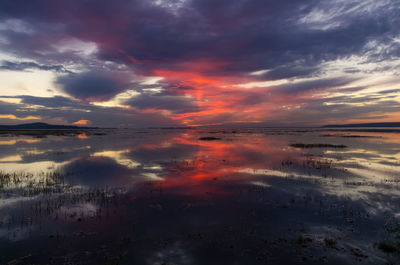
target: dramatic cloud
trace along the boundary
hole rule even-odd
[[[38,107],[51,109],[53,116],[58,110],[58,118],[71,123],[85,119],[97,126],[144,124],[148,115],[157,115],[155,121],[161,124],[183,125],[253,124],[270,125],[288,124],[299,121],[298,115],[304,115],[303,122],[313,120],[312,124],[352,120],[396,120],[400,118],[400,110],[386,107],[384,103],[392,105],[400,102],[398,87],[400,63],[400,6],[396,0],[335,0],[274,1],[242,0],[233,2],[226,0],[153,0],[149,1],[129,0],[114,0],[61,1],[39,0],[34,1],[4,0],[0,2],[0,76],[4,71],[15,76],[21,71],[51,72],[52,88],[35,95],[33,78],[9,82],[3,95],[20,99],[19,105],[10,114],[20,117],[16,110],[29,110],[28,115],[38,111]],[[118,117],[108,119],[92,118],[107,110]],[[45,96],[54,100],[41,104]]]
[[[124,84],[119,82],[111,77],[95,73],[83,73],[81,74],[73,74],[66,76],[62,76],[58,78],[57,83],[61,86],[63,91],[76,98],[89,101],[104,101],[110,99],[118,93],[123,91],[125,87]]]

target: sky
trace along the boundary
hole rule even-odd
[[[0,124],[14,124],[40,122],[110,127],[240,126],[316,126],[328,124],[375,122],[400,122],[400,5],[398,0],[264,0],[70,0],[0,0]]]

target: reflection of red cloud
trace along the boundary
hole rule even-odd
[[[219,141],[204,141],[198,140],[199,134],[195,130],[181,134],[171,139],[171,145],[187,146],[192,147],[193,151],[189,159],[181,161],[175,161],[171,163],[165,168],[166,172],[160,176],[165,180],[157,183],[161,188],[172,189],[184,193],[191,196],[204,196],[211,191],[215,195],[221,196],[229,194],[228,190],[222,191],[217,185],[222,181],[249,181],[255,177],[247,174],[240,173],[241,170],[249,169],[260,170],[268,168],[273,169],[283,161],[288,159],[288,151],[280,148],[283,146],[287,146],[287,142],[279,142],[283,139],[273,139],[269,137],[254,135],[249,136],[244,134],[228,136],[227,139]],[[294,161],[299,154],[295,149],[291,155]],[[148,147],[152,149],[156,149],[154,145],[141,147]],[[229,137],[235,137],[235,141],[230,141]]]

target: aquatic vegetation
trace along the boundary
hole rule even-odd
[[[295,144],[290,144],[291,147],[300,148],[345,148],[348,146],[340,144],[339,145],[331,144],[327,144],[319,143],[311,144],[297,143],[293,143]]]
[[[19,190],[25,195],[33,196],[39,194],[52,192],[59,189],[65,185],[65,174],[56,171],[52,172],[41,172],[36,174],[24,172],[5,173],[0,171],[0,196],[8,193],[12,193]]]
[[[221,138],[215,137],[200,137],[197,139],[204,141],[208,141],[221,140]]]
[[[379,136],[375,136],[361,135],[351,135],[335,134],[323,134],[319,136],[324,137],[333,137],[350,138],[380,138]]]
[[[400,255],[400,245],[397,243],[392,242],[388,241],[383,241],[378,244],[378,248],[384,252],[389,253],[399,253]]]

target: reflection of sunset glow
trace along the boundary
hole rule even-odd
[[[108,150],[110,151],[105,151],[93,153],[92,156],[102,157],[106,157],[110,158],[114,160],[119,164],[124,166],[128,168],[134,168],[140,166],[140,163],[137,162],[125,157],[124,155],[130,152],[130,150],[124,150],[116,151]]]
[[[22,160],[22,157],[19,155],[15,155],[13,156],[9,156],[1,158],[0,157],[0,162],[17,162]]]
[[[23,139],[18,139],[4,140],[0,140],[0,145],[13,145],[19,142],[32,143],[37,143],[41,141],[41,139],[29,139],[21,138]]]
[[[34,150],[28,150],[24,152],[25,154],[30,155],[38,155],[47,153],[45,151],[41,151],[37,149],[32,149]]]
[[[109,159],[97,159],[103,157],[111,159],[120,167],[116,173],[112,171],[111,184],[117,178],[127,181],[150,181],[154,184],[166,188],[178,189],[193,195],[200,196],[218,187],[211,183],[243,181],[252,185],[267,187],[269,180],[275,178],[292,179],[319,180],[324,175],[340,176],[335,183],[344,183],[349,180],[362,178],[377,183],[393,177],[400,174],[400,168],[398,164],[400,148],[394,148],[387,152],[373,146],[378,142],[382,145],[396,146],[397,134],[364,133],[364,136],[371,136],[375,138],[363,137],[347,138],[350,134],[339,133],[336,137],[329,133],[330,137],[322,138],[329,142],[342,140],[355,145],[342,149],[300,149],[290,148],[290,142],[299,141],[299,137],[304,137],[305,142],[310,141],[309,134],[300,135],[296,132],[270,131],[246,129],[242,131],[238,130],[187,129],[180,131],[166,131],[160,134],[156,131],[140,134],[140,138],[132,138],[134,144],[123,144],[123,148],[117,149],[96,149],[96,145],[87,145],[82,149],[82,141],[89,143],[94,138],[77,135],[82,140],[78,146],[71,146],[67,148],[56,148],[61,155],[71,152],[82,153],[82,157],[78,156],[76,159],[100,164]],[[21,151],[27,156],[28,162],[23,162],[27,157],[11,153],[0,160],[2,168],[9,170],[20,170],[49,171],[64,164],[47,161],[30,162],[33,157],[46,157],[46,152],[55,151],[51,148],[40,149],[38,144],[34,149],[27,148]],[[48,137],[40,139],[18,138],[5,141],[2,143],[13,144],[20,142],[35,143],[42,141],[55,143],[69,139]],[[199,140],[205,136],[214,136],[219,140],[209,141]],[[321,132],[309,133],[314,137],[318,137],[321,142]],[[88,152],[92,152],[89,156],[96,159],[87,159]],[[363,142],[362,147],[356,142]],[[184,150],[183,156],[179,153]]]
[[[340,155],[345,157],[337,161],[338,165],[342,165],[349,172],[361,178],[376,182],[384,181],[386,179],[400,174],[400,167],[399,163],[400,159],[400,152],[393,152],[390,154],[386,154],[378,150],[372,150],[364,148],[353,148],[348,150],[327,150],[323,153],[327,155]],[[378,140],[382,143],[390,143],[395,144],[399,143],[400,138],[400,134],[396,133],[386,133],[384,134],[376,132],[363,133],[363,136],[373,137],[371,138],[361,138],[366,142],[375,142]],[[348,134],[353,136],[354,134]]]
[[[17,163],[20,161],[14,161],[12,162],[5,162],[4,164],[0,164],[1,171],[8,173],[16,173],[20,172],[27,173],[33,173],[52,172],[56,171],[59,168],[71,162],[69,161],[60,162],[48,161],[44,161],[28,163]]]
[[[83,133],[79,133],[81,134],[76,134],[75,137],[79,139],[87,139],[88,138],[87,134]]]
[[[174,137],[172,143],[192,147],[195,152],[192,156],[193,158],[178,162],[171,165],[164,174],[160,175],[164,180],[160,185],[165,188],[180,187],[187,187],[191,194],[195,194],[200,195],[213,189],[213,185],[209,186],[209,181],[230,181],[253,178],[245,173],[252,172],[260,172],[267,173],[277,176],[286,176],[291,174],[283,172],[265,169],[266,164],[273,165],[274,161],[279,161],[285,156],[284,151],[278,146],[273,149],[273,145],[268,138],[264,138],[256,137],[258,144],[254,144],[254,140],[241,136],[235,141],[201,141],[197,140],[197,133],[195,131],[180,134],[179,137]],[[268,161],[252,161],[252,157],[247,155],[252,153],[261,156],[272,152],[275,154],[274,160]]]
[[[260,134],[247,134],[216,135],[222,140],[212,141],[202,141],[197,139],[202,135],[195,130],[187,130],[179,134],[175,134],[170,141],[163,141],[156,144],[144,144],[139,147],[154,151],[182,146],[190,147],[193,151],[189,157],[170,163],[164,164],[156,169],[158,173],[146,173],[150,180],[164,180],[158,184],[164,188],[183,188],[182,192],[200,196],[215,189],[214,182],[249,180],[252,185],[269,187],[268,179],[273,178],[296,179],[300,180],[319,181],[322,174],[342,175],[345,171],[348,179],[336,179],[336,183],[342,185],[348,181],[363,176],[372,181],[378,183],[384,179],[400,172],[398,167],[383,164],[383,161],[391,161],[395,164],[396,155],[387,155],[373,149],[359,149],[355,148],[343,150],[327,150],[323,151],[326,157],[320,157],[308,158],[303,152],[312,150],[300,150],[289,148],[290,141],[275,136],[271,137]],[[339,154],[348,157],[338,160],[334,157]],[[375,158],[362,158],[362,154],[367,154]],[[367,143],[371,138],[359,138]],[[353,160],[354,154],[359,154]],[[346,190],[347,193],[355,191]],[[290,161],[286,166],[285,161]],[[385,141],[382,137],[378,139]],[[170,143],[165,146],[165,142]]]
[[[163,178],[158,176],[157,174],[153,173],[143,173],[141,174],[147,178],[147,180],[154,181],[162,181],[165,179]]]
[[[285,177],[289,175],[290,174],[281,171],[266,169],[256,169],[246,168],[244,169],[239,170],[236,172],[242,173],[258,175],[265,175],[278,176]]]

